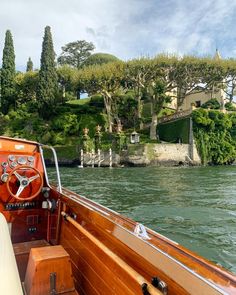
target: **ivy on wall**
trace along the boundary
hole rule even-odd
[[[236,115],[232,114],[225,114],[219,111],[208,110],[202,109],[197,109],[192,113],[193,123],[193,130],[196,143],[203,165],[209,164],[216,165],[229,164],[233,162],[236,157]]]

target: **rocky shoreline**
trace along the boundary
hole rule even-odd
[[[129,145],[126,151],[121,151],[120,154],[113,152],[111,157],[108,151],[101,152],[100,156],[89,153],[83,155],[83,166],[86,167],[92,166],[97,167],[110,167],[110,162],[112,158],[112,167],[119,167],[123,166],[132,167],[160,166],[181,166],[186,165],[197,166],[201,165],[201,160],[197,152],[195,145],[192,147],[187,144],[141,144],[139,145]],[[70,159],[58,158],[58,162],[60,166],[81,166],[81,161],[79,155],[78,158]],[[46,165],[53,166],[54,164],[53,159],[46,159]]]

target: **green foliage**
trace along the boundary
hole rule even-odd
[[[203,103],[201,107],[205,109],[211,109],[216,110],[220,109],[221,106],[217,99],[213,98],[211,99],[205,103],[204,104]]]
[[[62,102],[64,102],[69,100],[73,100],[78,96],[76,95],[77,89],[77,69],[70,67],[72,66],[67,65],[63,65],[57,68],[57,72],[60,89],[61,94],[60,94],[62,98]]]
[[[114,62],[112,63],[104,64],[91,67],[86,67],[82,70],[80,70],[78,75],[79,79],[79,88],[85,92],[92,94],[98,94],[103,96],[107,117],[109,132],[112,132],[112,127],[114,119],[118,120],[117,107],[117,93],[121,90],[121,86],[124,75],[124,62]]]
[[[89,135],[90,137],[94,137],[95,132],[95,128],[98,124],[101,126],[105,126],[106,124],[104,116],[101,115],[103,114],[90,115],[92,114],[84,114],[79,117],[79,124],[78,122],[79,128],[79,135],[80,137],[83,133],[83,130],[86,126],[89,130]]]
[[[232,125],[231,130],[230,128],[230,133],[234,141],[236,142],[236,115],[235,113],[231,113],[230,115],[229,113],[229,117],[231,121]]]
[[[77,100],[79,99],[68,101],[67,104],[72,106],[79,105],[89,104],[91,99],[90,97],[88,98],[81,99]]]
[[[128,128],[131,127],[135,128],[139,127],[137,125],[138,122],[137,117],[137,101],[134,97],[134,94],[130,91],[125,94],[121,95],[120,94],[120,98],[118,102],[118,115],[124,128]]]
[[[235,105],[232,104],[234,103],[228,102],[225,104],[225,109],[228,111],[236,111],[236,109]]]
[[[27,102],[32,102],[36,102],[36,91],[38,83],[38,72],[28,71],[30,72],[22,73],[18,73],[15,77],[15,86],[16,94],[15,94],[17,105],[18,106]],[[35,103],[33,107],[37,108],[37,104]]]
[[[80,69],[84,64],[91,54],[91,53],[95,48],[94,44],[90,42],[88,42],[84,40],[77,40],[79,41],[71,42],[62,47],[62,52],[58,59],[58,63],[61,65],[69,65],[78,69]]]
[[[55,146],[55,148],[57,155],[58,159],[62,159],[73,160],[77,158],[78,158],[78,156],[77,145],[73,144],[65,146]],[[44,154],[45,158],[48,159],[53,158],[53,157],[50,151],[45,149]]]
[[[91,96],[89,103],[90,106],[98,108],[104,108],[104,99],[102,95],[95,95]]]
[[[38,140],[40,137],[40,133],[44,132],[45,126],[44,128],[45,123],[39,118],[37,113],[30,113],[27,104],[24,104],[19,107],[16,111],[13,110],[9,111],[8,115],[1,117],[3,124],[4,122],[8,124],[7,125],[5,124],[5,127],[3,131],[2,129],[2,133],[9,136],[15,136],[25,138],[32,140]]]
[[[140,122],[150,123],[152,119],[152,127],[156,121],[155,115],[161,116],[165,113],[164,109],[170,98],[166,94],[178,88],[177,94],[178,106],[196,85],[203,84],[202,91],[209,91],[223,89],[227,92],[231,84],[235,86],[236,78],[236,60],[216,60],[209,58],[201,58],[186,56],[181,59],[175,56],[161,55],[154,58],[143,58],[125,62],[119,61],[113,56],[105,54],[95,54],[91,56],[91,52],[94,48],[93,44],[83,41],[78,41],[66,44],[58,61],[63,65],[55,69],[55,58],[50,27],[46,27],[44,36],[40,72],[32,71],[32,64],[28,66],[28,73],[15,73],[13,41],[9,30],[6,35],[1,83],[2,91],[2,110],[8,115],[0,117],[0,132],[10,135],[24,137],[41,141],[52,144],[67,144],[82,134],[83,128],[88,127],[90,131],[91,142],[94,134],[95,125],[100,124],[105,132],[119,122],[126,128],[137,128]],[[216,164],[230,162],[234,154],[234,142],[236,138],[236,118],[231,115],[225,115],[219,112],[210,112],[205,109],[199,109],[197,113],[193,113],[197,143],[203,157],[203,162]],[[86,92],[93,97],[88,99],[74,100],[80,92]],[[211,100],[205,107],[215,109],[219,107],[215,100]],[[104,142],[104,146],[111,146],[111,142],[116,141],[115,136]],[[148,132],[141,135],[141,140],[148,141]],[[226,109],[233,109],[232,104],[226,105]],[[174,133],[177,125],[168,131]],[[233,98],[233,88],[229,98]],[[39,109],[41,117],[35,112]]]
[[[202,128],[205,128],[206,130],[210,130],[214,128],[215,124],[214,121],[209,118],[209,112],[207,110],[203,109],[199,109],[195,111],[192,114],[193,121],[199,126]]]
[[[37,98],[39,106],[39,112],[42,117],[47,118],[53,110],[56,103],[57,94],[58,90],[58,79],[56,69],[55,58],[55,54],[54,50],[50,26],[46,26],[42,45],[41,64],[39,74],[39,79],[37,93]]]
[[[165,109],[162,109],[158,115],[158,118],[162,118],[162,117],[171,115],[176,112],[175,111],[175,110],[167,108],[163,108]]]
[[[118,61],[119,59],[113,55],[105,53],[95,53],[88,57],[86,61],[84,62],[84,66],[87,66],[100,65],[112,62]]]
[[[2,62],[1,77],[1,109],[4,114],[7,114],[8,111],[11,106],[14,106],[15,102],[15,96],[14,98],[15,91],[14,87],[15,67],[15,55],[14,51],[13,40],[11,32],[7,29],[5,37],[5,42],[3,52]]]
[[[218,111],[210,111],[199,109],[194,111],[192,116],[194,124],[193,126],[194,134],[196,141],[197,147],[201,157],[203,164],[211,164],[220,165],[225,164],[232,163],[236,156],[236,142],[233,137],[234,137],[233,130],[236,130],[231,126],[235,127],[235,119],[236,118]]]
[[[2,135],[6,134],[8,126],[9,121],[9,117],[7,116],[3,116],[5,115],[0,114],[0,135]]]
[[[77,116],[73,114],[65,114],[55,118],[52,122],[51,127],[54,131],[60,131],[65,135],[72,135],[77,133],[79,129],[78,120],[77,121]]]
[[[185,119],[180,119],[173,122],[158,124],[157,129],[158,127],[158,131],[159,139],[162,141],[170,142],[175,143],[179,143],[179,142],[187,144],[189,143],[189,118],[183,118]]]

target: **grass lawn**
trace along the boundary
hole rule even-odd
[[[73,100],[66,102],[67,105],[82,105],[86,104],[90,102],[91,98],[89,97],[90,98],[86,98]]]

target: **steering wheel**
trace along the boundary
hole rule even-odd
[[[37,169],[27,165],[22,165],[22,166],[14,168],[9,174],[8,178],[6,183],[7,189],[11,196],[21,201],[30,200],[37,196],[41,190],[43,186],[43,178],[41,174]]]

